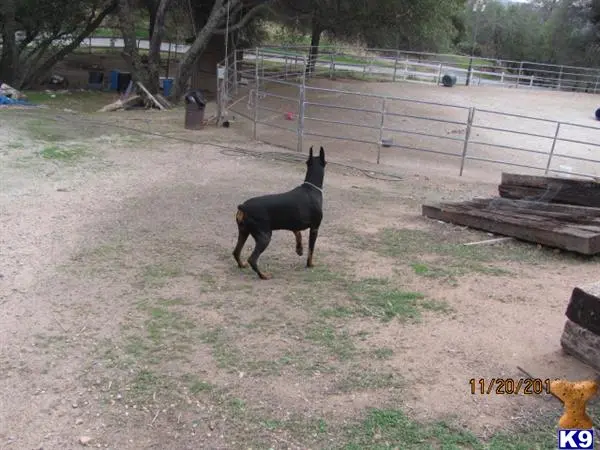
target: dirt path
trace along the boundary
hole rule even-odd
[[[186,144],[107,129],[88,130],[88,139],[73,138],[75,124],[26,120],[14,121],[12,131],[2,142],[2,217],[1,366],[0,448],[72,449],[81,447],[79,438],[89,436],[92,446],[117,449],[164,448],[326,448],[353,444],[362,449],[387,440],[418,449],[421,442],[456,443],[479,448],[479,440],[492,438],[509,448],[497,431],[537,421],[540,411],[554,419],[561,411],[556,403],[534,396],[472,395],[469,378],[520,377],[517,364],[540,377],[587,377],[589,370],[561,354],[559,347],[566,303],[574,285],[595,281],[599,263],[515,242],[467,251],[459,243],[486,238],[485,234],[426,220],[419,215],[422,201],[495,195],[497,179],[478,183],[423,170],[419,176],[403,169],[401,181],[381,181],[333,163],[327,168],[324,224],[317,243],[316,268],[308,272],[295,254],[292,234],[278,233],[260,261],[276,278],[260,283],[250,271],[238,271],[230,254],[235,240],[234,207],[248,196],[294,187],[303,177],[303,163],[231,153],[212,146]],[[232,131],[208,130],[201,137],[265,152],[278,150],[246,142]],[[45,142],[21,136],[17,127],[25,127],[37,138],[41,129],[52,130],[55,136]],[[153,129],[171,130],[173,115],[153,117]],[[450,428],[418,428],[415,421],[429,422],[442,419]],[[381,428],[371,434],[370,422]]]

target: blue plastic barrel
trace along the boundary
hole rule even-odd
[[[119,75],[120,71],[118,70],[113,70],[111,71],[110,72],[110,89],[115,91],[118,90],[119,79]]]
[[[170,95],[172,88],[174,80],[175,79],[170,78],[166,78],[163,82],[163,92],[164,96],[168,97]]]

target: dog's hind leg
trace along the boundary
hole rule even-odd
[[[257,265],[257,261],[259,257],[265,250],[268,246],[270,242],[272,235],[271,230],[264,232],[251,233],[256,243],[255,247],[253,251],[248,259],[248,262],[252,268],[258,275],[261,279],[266,280],[270,279],[272,275],[265,273],[261,272]]]
[[[248,263],[242,262],[240,258],[243,247],[250,234],[246,227],[243,224],[244,213],[238,210],[236,216],[236,220],[238,227],[238,238],[237,243],[233,252],[233,255],[237,263],[240,268],[244,268],[248,267]]]
[[[316,242],[318,234],[318,228],[311,228],[309,234],[309,249],[308,254],[307,263],[306,267],[313,267],[313,255]]]
[[[296,251],[297,255],[302,256],[303,254],[302,236],[300,231],[294,231],[294,233],[296,240]]]

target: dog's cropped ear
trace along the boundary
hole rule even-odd
[[[324,166],[326,165],[325,154],[324,148],[321,145],[320,150],[319,157],[322,165]]]
[[[307,164],[311,164],[313,157],[313,146],[311,146],[309,152],[309,156],[306,162]]]

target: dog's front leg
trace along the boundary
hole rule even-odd
[[[313,255],[316,242],[318,234],[318,228],[311,228],[309,234],[309,248],[307,262],[307,267],[313,267]]]

